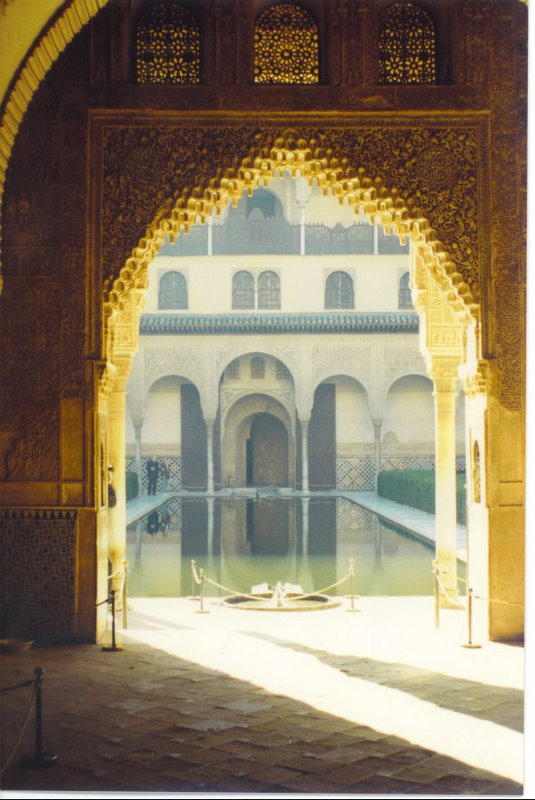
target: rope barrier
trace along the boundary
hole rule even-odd
[[[31,679],[26,681],[25,681],[10,687],[5,687],[1,689],[0,688],[0,693],[2,693],[12,691],[20,688],[29,686],[33,684],[35,682]]]
[[[37,683],[31,679],[27,685],[34,684],[34,688],[26,714],[22,726],[15,743],[4,764],[0,770],[0,775],[1,777],[10,765],[20,745],[27,728],[30,718],[31,711],[32,711],[37,692]]]
[[[465,605],[452,598],[442,583],[437,572],[437,580],[440,588],[443,594],[446,598],[453,606],[464,609]]]
[[[306,599],[313,596],[320,594],[326,594],[330,590],[338,586],[346,581],[351,575],[351,573],[347,573],[342,579],[320,590],[319,590],[305,594],[293,596],[292,597],[293,600],[297,600]]]
[[[234,596],[243,597],[251,600],[258,601],[259,597],[246,593],[235,591],[225,586],[214,581],[205,575],[204,580],[222,590],[228,594]]]
[[[502,600],[495,598],[488,598],[473,594],[475,595],[472,596],[476,599],[491,603],[495,603],[509,606],[514,607],[524,608],[526,604],[522,603],[518,603]]]

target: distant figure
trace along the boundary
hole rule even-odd
[[[162,493],[166,493],[168,484],[170,477],[170,472],[169,468],[164,460],[161,460],[159,467],[159,475],[161,479],[161,483],[160,492]]]
[[[147,520],[147,533],[151,535],[157,534],[160,528],[159,525],[159,517],[157,511],[153,511],[148,515]]]
[[[111,464],[108,467],[108,507],[112,508],[116,506],[117,500],[116,496],[116,492],[112,484],[114,468]]]
[[[165,533],[168,529],[171,521],[171,517],[166,503],[162,508],[160,512],[159,523],[160,532]]]
[[[151,458],[147,462],[146,469],[147,467],[148,489],[148,495],[155,495],[157,490],[157,486],[159,474],[159,466],[157,461]]]

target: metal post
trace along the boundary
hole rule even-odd
[[[198,597],[196,595],[196,581],[195,577],[196,569],[196,561],[192,559],[191,562],[191,593],[188,599],[193,600],[198,600]]]
[[[474,644],[472,641],[472,611],[473,589],[470,587],[468,587],[467,592],[467,599],[468,621],[468,642],[461,645],[464,647],[471,649],[477,649],[482,646],[479,644]]]
[[[34,755],[23,758],[21,763],[23,767],[34,769],[44,769],[53,766],[57,760],[57,755],[53,754],[43,754],[42,743],[42,676],[44,672],[43,668],[38,666],[33,670],[36,677],[35,682],[35,748]]]
[[[127,583],[128,565],[128,561],[123,561],[124,578],[123,582],[122,603],[122,625],[123,629],[127,629]]]
[[[434,570],[434,589],[435,611],[435,628],[438,629],[439,627],[439,616],[440,598],[440,594],[438,574],[438,562],[434,560],[433,564]]]
[[[122,651],[126,649],[125,646],[116,644],[116,637],[115,614],[115,590],[111,590],[112,621],[112,642],[111,646],[103,646],[101,650],[111,652]]]
[[[350,590],[350,608],[347,608],[346,611],[351,612],[355,612],[360,610],[354,607],[354,559],[350,559],[349,566]]]
[[[199,572],[200,584],[200,607],[196,613],[209,613],[209,611],[204,608],[204,584],[205,572],[203,568],[200,568]]]

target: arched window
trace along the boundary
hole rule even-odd
[[[319,82],[319,36],[316,24],[307,11],[296,5],[282,2],[272,6],[262,13],[256,22],[254,36],[254,82],[262,84],[315,84]]]
[[[159,286],[158,309],[188,309],[188,297],[186,280],[183,275],[177,272],[168,272],[162,276]]]
[[[152,7],[142,16],[136,31],[136,77],[139,84],[200,84],[200,29],[192,15],[178,4],[170,3],[161,3]]]
[[[325,308],[338,309],[345,309],[354,308],[354,301],[353,282],[351,278],[346,272],[339,271],[330,274],[327,278],[325,290]]]
[[[397,2],[384,10],[380,16],[379,25],[379,81],[384,84],[434,84],[436,79],[435,28],[432,20],[425,10],[411,2]]]
[[[411,292],[409,284],[410,276],[408,271],[401,276],[399,283],[399,298],[398,307],[401,309],[412,309],[413,307]]]
[[[259,356],[254,356],[251,361],[251,379],[264,379],[265,375],[265,362],[263,358]]]
[[[279,276],[274,272],[270,271],[266,271],[261,273],[258,279],[258,309],[276,309],[280,308],[280,283]]]
[[[232,289],[232,309],[254,309],[255,303],[255,294],[254,279],[252,274],[246,271],[239,271],[233,276]]]

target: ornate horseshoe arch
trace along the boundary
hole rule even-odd
[[[137,328],[142,299],[147,283],[147,268],[168,235],[172,241],[196,223],[204,223],[214,212],[219,215],[228,203],[236,204],[245,190],[249,194],[283,171],[318,183],[324,193],[380,222],[386,231],[412,241],[417,255],[411,277],[420,311],[429,280],[434,284],[458,324],[479,331],[480,308],[479,303],[480,263],[484,256],[481,231],[485,216],[479,205],[478,167],[482,159],[484,123],[480,116],[456,126],[438,117],[422,121],[410,115],[394,123],[356,113],[334,123],[328,114],[321,117],[322,128],[293,118],[293,127],[255,126],[244,117],[220,120],[213,115],[182,114],[179,119],[139,115],[122,118],[96,112],[93,118],[92,132],[102,170],[97,193],[104,198],[99,247],[103,280],[106,360],[113,363],[131,358],[137,347]],[[142,231],[143,214],[150,205],[158,209],[135,247],[128,246],[137,231]],[[112,265],[123,263],[116,272]]]

